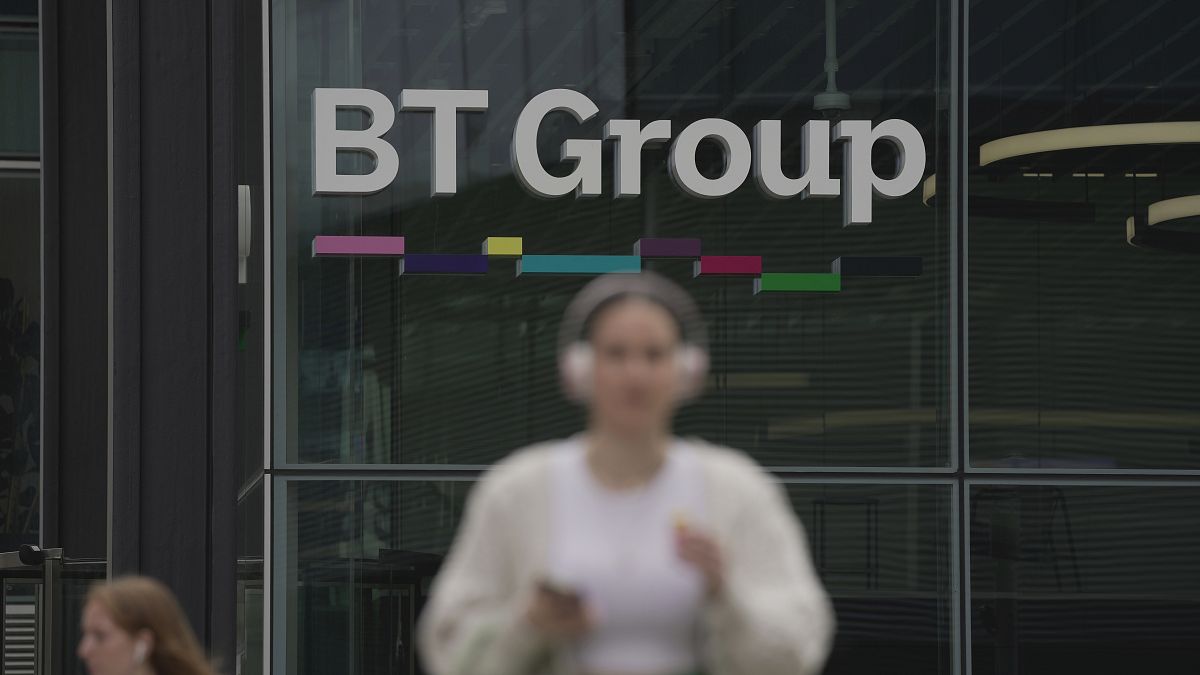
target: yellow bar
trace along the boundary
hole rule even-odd
[[[518,257],[523,255],[523,241],[521,237],[487,237],[483,244],[483,254],[491,256]]]

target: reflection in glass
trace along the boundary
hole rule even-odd
[[[1178,237],[1200,238],[1194,217],[1149,227],[1173,245],[1137,248],[1127,241],[1127,220],[1146,230],[1149,204],[1196,194],[1200,169],[1193,145],[1164,143],[1067,149],[1020,156],[980,165],[979,146],[1021,134],[1100,125],[1195,121],[1200,64],[1193,54],[1200,30],[1194,1],[1170,0],[1147,3],[982,0],[971,4],[969,189],[970,447],[972,465],[992,468],[1200,469],[1196,438],[1200,432],[1200,360],[1195,359],[1194,340],[1200,325],[1200,245],[1189,251]],[[1123,142],[1130,133],[1109,129],[1088,142]]]
[[[7,168],[4,154],[0,151],[0,204],[4,208],[0,220],[0,460],[0,551],[13,551],[23,544],[38,543],[41,452],[41,428],[42,352],[41,309],[42,295],[41,264],[40,171]],[[33,127],[23,131],[37,140],[38,133],[35,118]],[[0,101],[5,96],[0,80]],[[37,70],[34,63],[35,85]]]
[[[417,655],[412,650],[412,631],[431,581],[453,537],[471,483],[466,481],[346,480],[290,480],[285,485],[287,552],[277,585],[287,596],[284,615],[277,620],[276,630],[286,630],[275,665],[296,673],[349,672],[418,673]],[[815,562],[833,598],[838,614],[838,637],[827,673],[856,673],[887,668],[891,673],[951,673],[950,485],[823,485],[794,483],[786,486],[794,507],[805,522]]]
[[[40,70],[36,16],[28,21],[22,20],[0,25],[0,159],[22,159],[37,160],[40,150],[40,111],[39,80]],[[0,6],[0,19],[4,9]]]
[[[87,671],[85,664],[76,655],[76,649],[82,638],[81,624],[87,595],[93,585],[105,581],[107,577],[107,564],[100,560],[63,562],[58,582],[60,595],[55,621],[60,623],[62,630],[62,640],[54,657],[61,666],[63,675],[85,675]]]
[[[285,654],[275,653],[273,666],[289,673],[418,673],[413,631],[430,583],[449,545],[471,483],[466,481],[329,481],[294,481],[280,484],[285,488],[287,549],[281,582],[288,599],[286,617],[276,617],[275,631],[285,630]]]
[[[237,563],[236,582],[236,672],[242,675],[254,675],[263,673],[265,646],[263,633],[265,604],[264,585],[264,483],[261,477],[239,500],[237,505],[236,554]]]
[[[0,551],[15,551],[20,545],[37,543],[39,527],[41,374],[41,260],[40,175],[38,157],[40,150],[38,29],[35,4],[0,8],[0,15],[12,12],[11,21],[0,22],[0,205],[4,205],[0,223],[0,461]]]
[[[834,648],[825,671],[827,675],[878,672],[922,674],[954,672],[951,645],[953,606],[951,575],[951,485],[905,485],[787,484],[789,495],[809,534],[814,563],[833,600],[838,624]]]
[[[1109,673],[1130,672],[1151,666],[1155,673],[1191,673],[1200,656],[1200,578],[1195,573],[1195,561],[1200,554],[1200,488],[1162,485],[1117,487],[1043,485],[973,485],[970,494],[971,641],[973,672],[979,675],[996,675],[1077,672]]]

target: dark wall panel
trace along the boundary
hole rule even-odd
[[[43,2],[43,180],[45,331],[43,435],[43,544],[61,547],[72,557],[102,557],[106,556],[107,350],[107,210],[106,47],[104,3]]]
[[[162,579],[176,592],[198,635],[221,662],[232,663],[234,638],[235,383],[237,272],[233,132],[234,0],[85,3],[43,1],[43,121],[46,329],[44,544],[63,547],[69,557],[108,558],[112,574],[141,573]]]
[[[163,579],[175,590],[197,633],[226,662],[231,661],[233,640],[235,466],[233,448],[236,337],[236,229],[232,155],[233,0],[208,2],[115,0],[111,3],[113,68],[114,346],[112,566],[115,572],[140,572]]]

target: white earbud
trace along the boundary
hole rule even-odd
[[[133,656],[133,660],[136,665],[143,665],[148,655],[149,647],[145,640],[139,640],[134,644]]]

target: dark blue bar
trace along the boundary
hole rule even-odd
[[[488,256],[475,254],[406,254],[400,261],[400,274],[485,274],[488,270]]]
[[[869,256],[843,256],[834,260],[831,271],[844,277],[915,277],[922,275],[923,259],[918,256],[901,256],[891,257]]]

